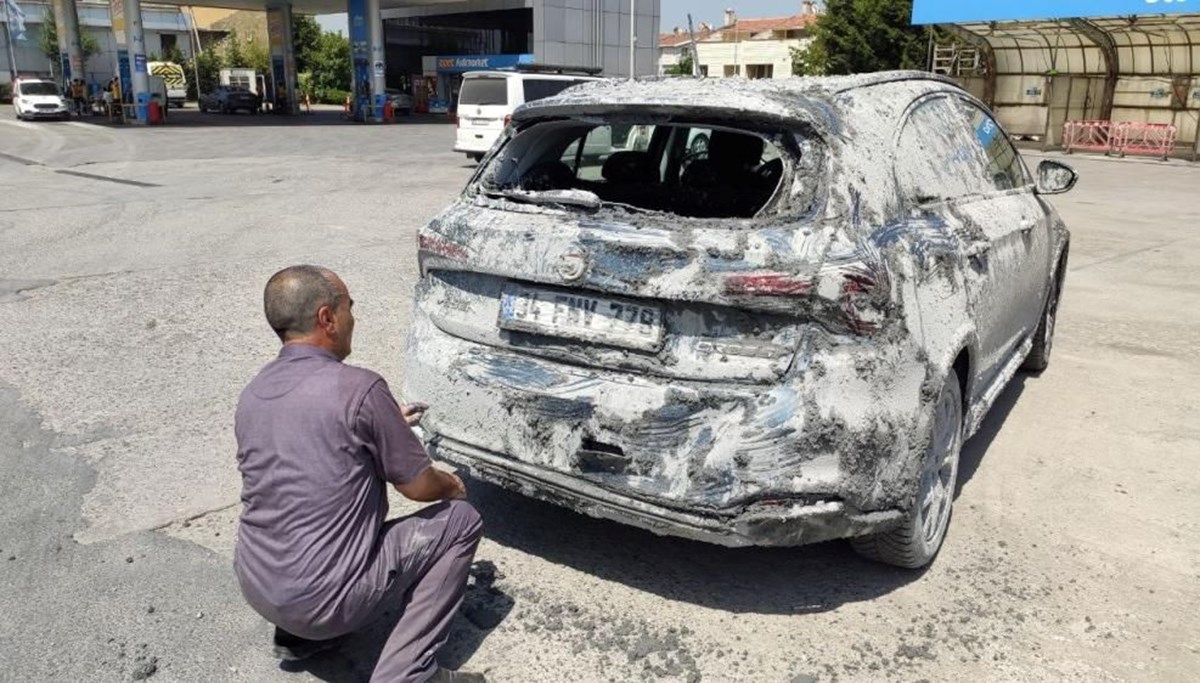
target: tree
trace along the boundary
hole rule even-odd
[[[846,74],[895,69],[920,69],[926,67],[927,49],[931,29],[911,24],[912,0],[827,0],[825,10],[813,28],[814,40],[810,47],[792,52],[793,72],[804,75],[821,74]]]
[[[56,20],[52,9],[46,8],[44,15],[38,45],[39,50],[47,57],[54,66],[55,71],[60,68],[60,57],[61,53],[58,42]],[[80,49],[82,54],[82,69],[86,72],[88,59],[100,52],[101,48],[94,35],[80,26],[79,35]]]
[[[695,63],[690,49],[684,51],[676,64],[666,68],[665,75],[681,75],[692,76]]]
[[[323,31],[314,17],[305,15],[293,14],[292,29],[296,68],[298,72],[312,71],[315,56]]]
[[[312,54],[310,63],[313,87],[318,93],[330,90],[344,91],[349,89],[351,77],[351,55],[349,39],[339,33],[325,32],[320,37]]]

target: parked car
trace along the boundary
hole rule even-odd
[[[256,114],[261,110],[261,101],[258,95],[246,88],[238,86],[217,85],[212,91],[201,96],[199,102],[200,112],[217,111],[224,113],[230,113],[241,110]]]
[[[12,102],[17,119],[26,120],[45,118],[69,119],[70,115],[69,105],[64,101],[58,85],[51,81],[36,79],[19,79],[14,82]]]
[[[457,105],[457,127],[454,151],[463,153],[478,162],[495,142],[509,121],[515,109],[524,103],[555,95],[574,85],[600,79],[591,76],[517,72],[487,71],[464,73]]]
[[[394,114],[401,116],[407,116],[412,113],[414,106],[414,100],[411,94],[401,90],[395,89],[386,89],[385,93],[391,103]]]
[[[1077,176],[1067,165],[1045,159],[1034,177],[989,110],[952,81],[924,73],[893,73],[787,81],[677,80],[591,84],[523,106],[461,196],[419,232],[419,276],[406,359],[405,396],[433,406],[422,423],[431,450],[487,481],[582,512],[669,534],[734,546],[787,546],[845,537],[866,557],[909,568],[927,565],[942,546],[958,481],[959,453],[1006,385],[1021,368],[1036,373],[1048,367],[1070,236],[1047,197],[1071,189]],[[577,155],[590,139],[631,124],[653,128],[645,148],[612,152],[597,168]],[[692,149],[700,133],[708,139],[705,150]]]

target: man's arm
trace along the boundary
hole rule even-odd
[[[465,486],[457,475],[441,471],[433,466],[423,446],[409,425],[418,421],[425,408],[422,404],[400,408],[384,382],[380,379],[368,392],[359,410],[358,418],[360,431],[377,461],[382,477],[406,497],[417,502],[425,502],[466,497]]]
[[[409,499],[418,502],[429,502],[448,499],[465,499],[467,495],[465,487],[461,479],[456,474],[445,472],[431,465],[409,483],[395,485],[396,490]]]

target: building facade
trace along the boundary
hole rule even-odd
[[[418,109],[452,107],[457,98],[457,89],[464,71],[514,67],[519,64],[555,65],[591,71],[613,78],[657,73],[657,40],[660,18],[660,0],[643,0],[632,4],[629,0],[468,0],[383,11],[388,87],[412,91]],[[631,39],[635,36],[637,40],[631,69]],[[636,16],[630,14],[631,4],[635,5]]]
[[[694,45],[691,34],[680,28],[659,36],[658,74],[668,73],[690,55],[699,66],[700,75],[709,77],[786,78],[791,76],[792,50],[805,48],[812,40],[810,30],[818,16],[812,2],[805,2],[802,14],[784,17],[739,19],[734,11],[727,10],[721,27],[713,28],[703,22],[696,29]]]
[[[77,5],[80,28],[95,39],[99,52],[87,58],[85,70],[89,84],[99,85],[112,78],[116,71],[117,52],[111,26],[109,4],[105,1],[80,0]],[[186,15],[179,7],[147,4],[142,6],[142,13],[147,55],[152,58],[172,49],[177,49],[187,58],[192,52],[191,27]],[[21,76],[46,78],[57,77],[59,68],[38,48],[46,16],[52,15],[50,2],[19,2],[25,18],[24,40],[14,40],[11,51],[15,58],[16,73]],[[10,52],[7,45],[0,51],[0,83],[8,83],[14,70],[10,64]],[[0,41],[7,39],[11,32],[0,32]],[[0,12],[0,22],[5,17]]]

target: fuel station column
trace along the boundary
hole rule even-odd
[[[124,0],[124,16],[125,30],[132,67],[130,78],[135,117],[132,122],[141,125],[148,123],[150,98],[145,39],[140,0]]]
[[[60,53],[60,64],[62,71],[63,79],[68,82],[74,79],[86,79],[84,68],[77,8],[74,0],[51,0],[54,17],[57,28],[57,40]]]
[[[267,12],[268,39],[271,57],[271,73],[274,95],[272,112],[284,114],[295,114],[299,112],[299,100],[296,87],[297,79],[295,59],[293,24],[293,11],[290,2],[268,5]]]
[[[354,118],[358,121],[383,121],[386,98],[386,89],[385,45],[380,0],[348,0],[348,19],[351,48]]]

